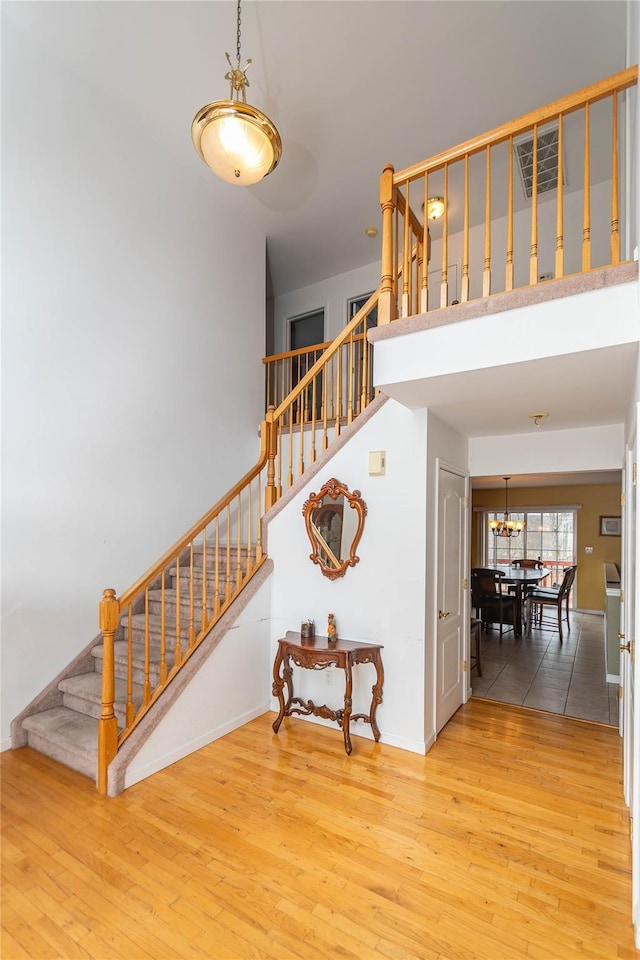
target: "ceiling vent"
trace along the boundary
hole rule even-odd
[[[558,154],[558,127],[556,125],[537,135],[537,191],[539,195],[557,188]],[[534,144],[533,135],[529,133],[519,140],[514,142],[514,148],[520,172],[523,189],[526,197],[531,200],[533,189],[533,164]],[[566,184],[565,164],[563,159],[562,169],[563,173],[563,183]]]

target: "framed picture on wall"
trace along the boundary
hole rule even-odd
[[[600,516],[600,536],[621,536],[621,516]]]

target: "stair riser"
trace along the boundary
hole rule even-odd
[[[91,757],[76,753],[60,743],[50,741],[45,737],[33,731],[27,731],[27,744],[35,750],[94,780],[96,779],[97,767],[96,757]]]
[[[73,695],[68,693],[63,693],[63,705],[75,711],[96,719],[100,719],[102,712],[102,705],[91,700]],[[114,711],[117,717],[119,730],[124,727],[126,718],[126,704],[121,702],[116,701],[114,707]],[[135,704],[136,710],[140,704]]]

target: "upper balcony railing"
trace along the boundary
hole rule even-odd
[[[630,89],[637,84],[638,67],[633,67],[397,173],[388,165],[382,173],[380,191],[382,214],[382,277],[378,324],[473,300],[618,263],[630,257],[630,251],[620,247],[634,167],[628,162],[626,133],[633,102]],[[429,197],[440,196],[445,204],[442,219],[430,221],[425,214]]]

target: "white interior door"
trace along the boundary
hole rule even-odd
[[[467,615],[466,606],[466,596],[463,586],[466,557],[466,521],[467,515],[466,478],[439,463],[438,468],[438,501],[437,583],[436,674],[436,731],[438,733],[462,703],[464,696],[464,677],[463,666]]]

